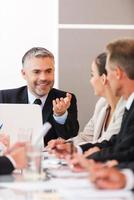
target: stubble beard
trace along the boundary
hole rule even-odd
[[[35,87],[34,93],[36,94],[36,96],[41,97],[42,97],[48,94],[53,87],[54,83],[54,81],[52,82],[44,89],[39,88]]]

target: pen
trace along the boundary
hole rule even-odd
[[[0,129],[2,129],[3,125],[3,124],[4,123],[0,124]]]
[[[72,140],[67,140],[62,143],[60,144],[65,144],[70,143],[70,155],[73,155],[74,151],[74,147],[73,142]],[[50,149],[54,150],[57,149],[55,145],[53,148]]]
[[[64,142],[64,144],[69,143],[70,143],[70,152],[71,158],[74,152],[74,145],[73,140],[68,140]]]

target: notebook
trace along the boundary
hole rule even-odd
[[[10,144],[12,144],[18,141],[23,142],[27,142],[27,141],[31,142],[35,136],[36,138],[37,134],[39,134],[42,128],[42,111],[40,106],[35,104],[0,104],[0,133],[5,133],[10,135]]]

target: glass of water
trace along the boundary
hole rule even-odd
[[[41,166],[42,156],[41,149],[38,147],[30,145],[28,145],[27,150],[27,167],[23,170],[24,178],[24,179],[33,181],[34,180],[40,180],[42,175],[42,164]]]

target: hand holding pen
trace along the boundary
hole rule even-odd
[[[73,141],[72,140],[56,139],[57,140],[52,140],[48,143],[48,147],[47,147],[49,152],[52,153],[53,153],[59,158],[65,158],[65,157],[70,155],[72,158],[73,153],[76,152],[76,148],[73,144]]]

